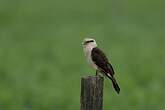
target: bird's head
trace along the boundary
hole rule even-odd
[[[83,46],[85,47],[90,46],[94,48],[95,47],[97,47],[96,41],[94,39],[90,38],[85,38],[82,43]]]

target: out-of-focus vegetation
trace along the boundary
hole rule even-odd
[[[165,85],[165,75],[164,71],[165,63],[165,12],[164,1],[160,0],[140,0],[136,1],[128,0],[85,0],[81,1],[77,0],[0,0],[0,110],[79,110],[80,106],[79,98],[80,94],[80,76],[91,75],[95,73],[87,64],[84,57],[81,45],[82,39],[85,37],[92,37],[96,39],[99,47],[103,49],[109,58],[115,69],[117,78],[121,88],[120,96],[115,93],[109,80],[105,80],[104,99],[104,110],[164,110],[165,106]]]

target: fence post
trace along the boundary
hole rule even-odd
[[[82,77],[81,80],[81,96],[80,100],[81,104],[81,110],[103,110],[103,83],[104,85],[103,81],[104,81],[103,77],[97,76],[89,76],[85,77]]]

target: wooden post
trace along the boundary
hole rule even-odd
[[[87,76],[89,77],[85,77],[81,78],[81,100],[80,98],[81,102],[81,110],[103,110],[103,83],[104,85],[103,81],[104,81],[103,77],[97,76]]]

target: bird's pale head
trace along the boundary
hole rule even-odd
[[[93,47],[97,47],[96,41],[94,39],[90,38],[85,38],[82,43],[83,47],[88,47],[89,46],[95,48]]]

